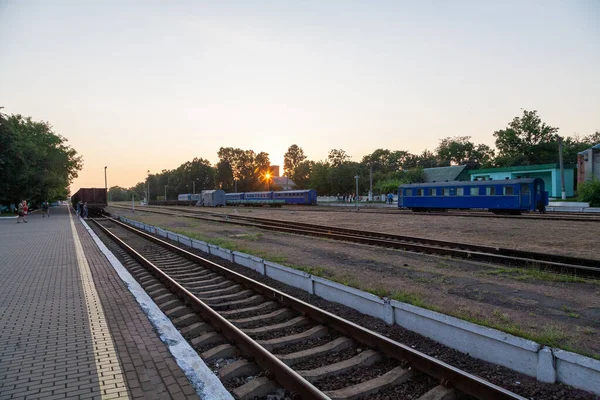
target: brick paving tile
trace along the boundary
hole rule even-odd
[[[0,220],[0,334],[0,400],[26,399],[101,398],[100,386],[103,381],[110,384],[104,391],[114,397],[151,398],[158,394],[168,399],[167,386],[177,382],[186,399],[198,399],[197,395],[180,368],[164,368],[175,362],[132,296],[78,220],[74,221],[91,273],[79,267],[76,256],[76,246],[71,229],[71,222],[66,207],[53,209],[55,218],[43,220],[37,215],[30,215],[29,224],[16,224],[11,220]],[[103,325],[97,314],[88,313],[88,307],[95,307],[85,302],[89,287],[94,287],[98,294],[108,326]],[[115,348],[118,360],[111,355],[111,345]],[[91,330],[90,319],[95,329]],[[96,366],[98,359],[103,364]]]

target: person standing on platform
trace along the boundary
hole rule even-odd
[[[23,206],[24,201],[21,201],[18,205],[17,209],[18,211],[18,216],[17,223],[19,223],[22,221],[24,221]]]
[[[24,223],[25,223],[29,222],[27,220],[28,208],[27,201],[25,200],[23,200],[23,219]]]
[[[82,208],[82,203],[80,200],[77,204],[76,209],[76,214],[78,217],[81,216]]]
[[[86,219],[87,219],[88,215],[88,208],[87,203],[86,201],[83,205],[83,218]]]

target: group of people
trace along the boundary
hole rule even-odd
[[[88,209],[87,202],[83,203],[80,200],[77,204],[76,211],[77,216],[80,216],[85,219],[88,217]]]
[[[29,206],[26,200],[22,200],[17,207],[18,218],[17,219],[17,224],[22,222],[27,223],[27,217],[29,210]],[[47,201],[43,201],[41,206],[43,218],[49,217],[49,204]]]

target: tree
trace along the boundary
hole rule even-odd
[[[448,137],[441,140],[436,151],[439,166],[462,165],[466,165],[468,169],[475,169],[484,166],[490,166],[494,157],[494,152],[489,146],[482,144],[476,145],[470,141],[470,136],[459,136],[455,137]]]
[[[297,165],[291,178],[294,183],[296,188],[301,189],[306,189],[310,187],[309,185],[311,174],[312,166],[315,164],[311,161],[303,161]]]
[[[68,140],[58,134],[54,133],[49,123],[33,121],[30,117],[24,117],[18,114],[7,117],[0,113],[0,180],[0,202],[7,204],[14,203],[21,199],[26,199],[35,204],[46,200],[51,201],[67,198],[69,193],[69,185],[81,170],[83,163],[81,156],[67,144]]]
[[[298,185],[295,179],[292,178],[295,174],[297,168],[305,161],[307,157],[305,156],[302,148],[295,144],[294,144],[289,147],[287,151],[284,155],[284,175],[293,179],[296,184]]]
[[[310,181],[310,188],[315,189],[319,195],[323,195],[332,194],[331,188],[328,180],[329,174],[332,168],[328,162],[324,161],[319,161],[314,163],[311,170]]]
[[[218,152],[220,163],[225,162],[230,165],[232,172],[233,178],[238,181],[238,191],[251,191],[260,189],[262,184],[259,178],[269,169],[270,165],[269,157],[268,153],[262,152],[257,155],[251,150],[244,150],[237,148],[227,148],[221,147]]]
[[[350,156],[348,156],[344,150],[340,149],[333,149],[329,151],[328,160],[328,161],[331,165],[331,166],[335,168],[349,161],[350,160]]]
[[[498,149],[499,153],[495,161],[496,165],[501,167],[506,166],[515,166],[554,163],[558,161],[558,151],[557,136],[558,128],[552,127],[541,121],[536,110],[532,111],[523,110],[523,115],[520,117],[515,117],[509,124],[507,128],[494,132],[496,148]]]

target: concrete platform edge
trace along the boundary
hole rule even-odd
[[[168,347],[170,352],[187,377],[201,399],[212,400],[233,400],[233,396],[224,388],[221,382],[206,365],[196,352],[187,342],[171,322],[158,307],[119,261],[102,242],[85,221],[81,220],[86,229],[114,269],[133,295],[153,326],[159,334],[161,340]]]

